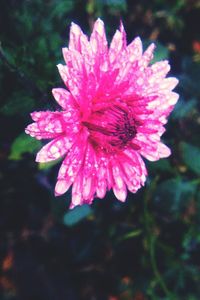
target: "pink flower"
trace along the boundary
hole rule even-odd
[[[71,207],[85,203],[91,204],[94,197],[103,198],[108,190],[112,188],[115,195],[120,201],[125,201],[128,190],[134,193],[145,183],[147,172],[142,157],[154,161],[170,155],[170,149],[160,141],[168,117],[178,99],[178,95],[172,91],[179,81],[175,77],[165,78],[170,69],[168,61],[161,61],[154,64],[149,64],[153,56],[154,44],[150,45],[143,54],[141,40],[137,37],[127,46],[126,41],[126,34],[122,24],[115,34],[109,48],[107,41],[103,22],[99,18],[95,23],[90,39],[86,36],[76,24],[71,24],[69,48],[63,48],[63,54],[66,65],[59,64],[58,69],[67,89],[59,88],[52,89],[53,95],[62,109],[55,112],[48,111],[34,112],[31,115],[34,122],[26,128],[26,133],[37,139],[53,139],[37,153],[36,162],[46,162],[55,160],[63,156],[64,160],[60,168],[54,194],[59,195],[65,193],[72,186],[72,198]]]

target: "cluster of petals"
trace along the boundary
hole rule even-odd
[[[63,161],[59,170],[55,191],[55,195],[62,195],[72,186],[71,208],[86,203],[90,204],[95,197],[103,198],[108,190],[112,189],[117,199],[125,202],[128,190],[134,193],[145,183],[147,173],[143,158],[153,161],[170,156],[170,149],[160,141],[168,117],[178,99],[178,95],[172,91],[179,81],[175,78],[166,76],[170,69],[168,61],[162,61],[151,64],[155,45],[152,44],[143,52],[141,39],[137,36],[128,46],[126,40],[126,34],[122,24],[113,37],[109,47],[106,37],[103,21],[99,19],[95,22],[90,39],[83,33],[78,25],[71,23],[69,47],[63,49],[65,64],[58,64],[58,70],[67,88],[55,88],[52,92],[55,99],[62,109],[58,111],[39,111],[31,114],[34,123],[27,126],[26,133],[37,139],[51,139],[37,154],[36,161],[44,163],[63,157]]]

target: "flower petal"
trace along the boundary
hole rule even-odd
[[[80,138],[80,142],[79,140],[74,141],[74,143],[70,150],[68,151],[67,155],[62,164],[59,170],[58,176],[58,180],[55,189],[55,195],[58,196],[67,191],[68,189],[74,181],[76,177],[82,166],[84,157],[85,155],[85,149],[86,145],[84,140]]]
[[[157,62],[153,64],[148,68],[152,71],[151,78],[153,80],[158,80],[164,78],[170,70],[170,66],[168,61],[166,60],[161,61]]]
[[[104,25],[103,21],[101,19],[97,19],[97,20],[94,25],[92,33],[90,39],[90,44],[94,54],[96,55],[94,56],[98,56],[98,54],[102,54],[101,55],[107,52],[107,42]]]
[[[129,61],[133,63],[134,62],[140,60],[142,55],[142,42],[140,38],[138,37],[136,37],[127,47],[127,53]]]
[[[155,47],[156,47],[154,43],[153,43],[151,44],[150,44],[148,48],[145,51],[139,64],[139,65],[144,67],[144,68],[148,66],[149,62],[153,59],[153,54]]]
[[[165,145],[163,143],[156,141],[158,142],[153,142],[149,140],[145,143],[140,143],[141,147],[140,152],[142,156],[151,161],[156,161],[162,158],[168,157],[171,153],[170,149]]]
[[[146,168],[142,157],[154,161],[170,155],[170,149],[162,143],[160,139],[165,130],[164,126],[170,113],[178,99],[178,95],[172,91],[179,81],[175,78],[166,76],[170,69],[168,61],[162,61],[150,65],[155,45],[151,44],[143,54],[142,41],[138,37],[127,46],[126,35],[122,22],[119,29],[115,33],[108,50],[108,45],[103,21],[99,19],[95,22],[90,39],[83,33],[78,25],[71,23],[69,48],[63,48],[63,54],[66,65],[58,64],[58,70],[68,90],[60,88],[53,89],[52,93],[62,110],[57,112],[32,112],[33,123],[26,128],[26,133],[38,139],[43,139],[53,138],[53,140],[42,148],[37,155],[36,160],[40,162],[47,162],[66,155],[59,171],[55,191],[56,196],[63,194],[72,186],[72,200],[70,208],[86,203],[90,204],[95,196],[103,198],[108,190],[112,189],[117,199],[124,202],[127,195],[127,190],[135,193],[145,182],[147,174]]]
[[[76,24],[72,22],[70,30],[69,48],[71,50],[76,50],[80,52],[81,51],[81,47],[80,40],[83,34],[83,33],[80,27]]]
[[[122,31],[117,30],[111,42],[109,49],[109,60],[111,64],[116,60],[121,53],[122,50],[124,45],[124,35]]]
[[[135,151],[131,149],[126,149],[123,154],[121,161],[121,168],[124,173],[124,180],[127,186],[128,190],[135,193],[144,183],[145,182],[147,173],[145,165],[139,154]]]
[[[72,191],[72,199],[70,207],[71,209],[78,205],[84,204],[83,203],[82,198],[83,200],[82,191],[82,174],[78,174],[78,175],[75,180],[73,184]]]
[[[106,178],[107,168],[104,160],[100,160],[98,164],[98,171],[96,175],[97,175],[97,179],[96,192],[97,197],[102,199],[105,196],[107,188]]]
[[[53,90],[52,88],[52,93],[55,99],[58,103],[63,109],[69,109],[69,105],[72,106],[73,104],[73,98],[71,94],[65,89],[61,88],[54,88]]]
[[[28,125],[25,131],[25,132],[31,136],[36,138],[37,139],[46,139],[55,138],[61,135],[64,131],[63,125],[62,114],[59,112],[53,112],[48,111],[44,112],[35,112],[31,113],[31,115],[32,119],[37,122]]]
[[[113,191],[117,199],[123,202],[126,200],[127,192],[126,186],[124,182],[123,174],[119,164],[118,164],[116,160],[113,160],[112,163],[112,170],[114,182]]]
[[[90,143],[88,143],[87,148],[85,152],[85,156],[83,168],[82,167],[83,173],[82,184],[83,184],[82,188],[82,192],[84,203],[86,203],[90,204],[93,198],[94,198],[94,194],[96,189],[96,174],[98,171],[96,161],[96,155],[94,150]]]
[[[66,154],[73,144],[73,143],[69,138],[65,137],[61,137],[61,138],[54,139],[54,140],[50,142],[46,145],[37,153],[36,160],[38,162],[46,162],[58,159],[59,158]]]

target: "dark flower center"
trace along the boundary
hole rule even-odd
[[[121,105],[114,105],[108,108],[96,111],[92,114],[89,120],[81,123],[88,128],[90,134],[90,138],[93,143],[103,149],[109,150],[114,147],[122,148],[126,146],[128,142],[132,140],[136,136],[137,130],[137,123],[134,118],[132,113],[129,108]]]

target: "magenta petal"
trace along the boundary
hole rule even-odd
[[[113,191],[115,195],[118,200],[124,202],[126,200],[127,192],[126,185],[125,185],[123,173],[119,165],[116,161],[113,161],[112,164],[112,170],[114,182],[113,189]]]
[[[100,54],[104,54],[107,50],[107,42],[104,25],[103,21],[101,19],[97,19],[97,20],[94,25],[90,40],[90,44],[93,51],[96,55]]]
[[[146,50],[143,55],[141,60],[141,64],[143,67],[147,67],[149,63],[153,58],[153,53],[155,48],[155,44],[153,42]]]
[[[54,88],[52,91],[52,93],[55,99],[58,103],[63,109],[67,109],[69,104],[70,106],[72,103],[72,97],[71,93],[66,90],[62,88]]]
[[[31,115],[32,119],[36,122],[27,126],[25,130],[25,132],[31,136],[36,138],[37,139],[44,139],[55,138],[59,136],[63,133],[64,130],[63,125],[63,121],[62,114],[59,112],[53,112],[47,111],[45,112],[33,112]]]
[[[70,36],[69,49],[71,50],[75,50],[80,51],[81,49],[80,45],[80,41],[81,37],[83,34],[80,27],[74,23],[71,24],[70,32]]]
[[[63,194],[68,190],[72,183],[71,181],[68,181],[64,179],[58,179],[58,180],[55,187],[55,196],[59,196]]]
[[[138,37],[136,38],[127,46],[128,58],[131,63],[136,62],[134,61],[139,61],[141,59],[142,55],[143,48],[142,47],[142,42],[140,38]]]
[[[65,154],[66,154],[69,149],[70,149],[72,145],[72,141],[66,137],[63,137],[55,139],[54,140],[50,142],[41,149],[38,153],[36,157],[36,161],[39,162],[46,162],[50,161],[55,160],[61,157]]]

